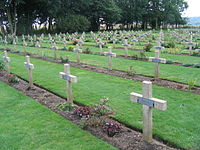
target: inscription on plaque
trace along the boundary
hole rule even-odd
[[[141,97],[138,97],[137,102],[140,104],[146,105],[150,107],[154,107],[154,101],[152,101],[152,100]]]

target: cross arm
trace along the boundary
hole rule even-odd
[[[34,69],[34,65],[32,64],[30,64],[26,62],[24,62],[25,67],[28,69]]]
[[[74,49],[73,52],[78,53],[82,53],[82,50],[80,49]]]
[[[60,72],[60,78],[61,78],[68,81],[75,83],[77,83],[77,77],[72,75],[67,75],[66,73],[62,72]]]
[[[152,107],[163,111],[166,110],[167,110],[167,102],[163,100],[155,98],[149,98],[151,99],[142,98],[144,97],[140,94],[132,92],[130,95],[130,97],[131,101],[137,103],[149,106],[150,107]]]
[[[10,62],[10,58],[5,56],[3,56],[3,60],[6,62]]]
[[[154,62],[164,63],[164,64],[168,61],[166,59],[162,58],[149,57],[149,61]]]
[[[107,56],[116,57],[116,53],[104,52],[104,55]]]

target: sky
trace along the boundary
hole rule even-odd
[[[186,0],[184,1],[188,2],[189,7],[188,8],[183,14],[184,17],[198,17],[196,16],[200,17],[200,0]]]

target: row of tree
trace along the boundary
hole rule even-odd
[[[154,28],[158,28],[163,25],[173,24],[174,25],[183,24],[187,23],[185,19],[181,17],[181,13],[188,7],[187,3],[183,0],[0,0],[0,26],[2,31],[3,29],[12,34],[24,34],[31,33],[35,24],[35,28],[39,26],[45,27],[48,32],[70,32],[88,30],[99,30],[101,24],[105,24],[107,29],[112,29],[114,25],[119,24],[123,27],[131,29],[135,27],[140,28],[146,29],[148,27]]]

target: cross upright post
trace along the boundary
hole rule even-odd
[[[33,86],[32,72],[33,68],[34,70],[34,65],[30,63],[30,56],[26,56],[26,62],[24,62],[24,64],[28,71],[29,83],[29,87],[27,88],[32,88]]]
[[[160,58],[160,52],[161,51],[157,50],[155,52],[155,57],[149,57],[149,61],[156,63],[155,64],[155,79],[159,79],[160,75],[160,63],[166,64],[167,60],[163,58]]]
[[[76,83],[77,83],[77,77],[70,74],[70,65],[68,64],[64,64],[64,72],[60,72],[60,77],[65,80],[66,80],[66,82],[67,86],[66,84],[67,92],[67,100],[72,106],[73,104],[72,89],[72,85],[71,82]]]
[[[112,53],[112,47],[109,47],[109,52],[104,52],[104,55],[107,56],[108,56],[108,66],[109,70],[112,70],[112,57],[116,57],[116,53]]]
[[[79,45],[77,43],[76,48],[74,48],[73,52],[75,52],[77,56],[77,63],[80,64],[80,53],[82,53],[82,51],[83,50],[79,49]]]
[[[143,105],[143,133],[144,141],[148,143],[151,143],[152,141],[152,129],[153,125],[152,118],[152,108],[153,108],[164,111],[167,109],[167,102],[163,100],[155,98],[152,97],[152,83],[149,81],[143,81],[143,95],[136,93],[132,92],[130,95],[130,98],[132,102],[138,103]]]
[[[10,74],[10,59],[7,54],[7,51],[4,51],[3,61],[5,62],[6,66],[6,70],[7,74]]]

